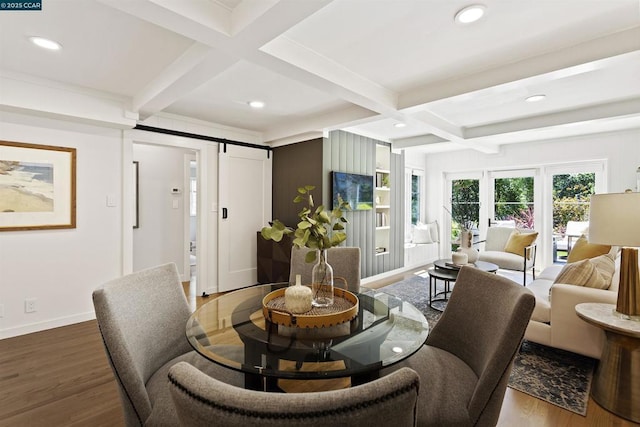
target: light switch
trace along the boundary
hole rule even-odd
[[[115,195],[107,195],[107,198],[106,203],[107,207],[117,207],[117,199]]]
[[[179,207],[179,200],[175,199],[174,201],[173,199],[172,206],[173,204],[173,209],[178,209]]]

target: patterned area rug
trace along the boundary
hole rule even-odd
[[[586,413],[589,393],[596,360],[573,353],[545,346],[530,342],[524,341],[519,353],[516,357],[508,385],[512,388],[553,404],[567,410],[584,416]],[[423,276],[418,276],[398,282],[379,289],[410,302],[425,314],[431,328],[437,323],[441,313],[428,306],[428,277],[426,271]]]

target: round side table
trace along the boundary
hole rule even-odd
[[[591,392],[593,399],[604,408],[624,418],[640,423],[640,322],[624,319],[613,313],[616,305],[599,303],[582,303],[575,306],[576,314],[585,321],[604,330],[606,339],[601,358],[595,372]]]

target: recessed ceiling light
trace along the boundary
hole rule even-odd
[[[534,95],[530,96],[525,99],[526,102],[538,102],[544,100],[546,97],[546,95],[542,94],[537,94],[539,95]]]
[[[37,37],[35,36],[33,37],[29,37],[30,41],[36,45],[42,48],[44,48],[50,50],[60,50],[62,47],[59,43],[52,40],[41,37]]]
[[[455,22],[462,24],[467,24],[475,22],[479,20],[484,15],[486,7],[484,5],[476,4],[465,7],[457,12],[455,16]]]
[[[264,108],[265,104],[263,101],[259,101],[256,100],[248,102],[248,104],[251,108],[258,109]]]
[[[399,122],[394,124],[394,127],[398,128],[402,128],[406,127],[406,124],[404,123]]]

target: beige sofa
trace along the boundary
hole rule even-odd
[[[599,359],[601,354],[605,338],[603,330],[587,323],[579,318],[575,312],[575,306],[580,303],[593,302],[616,304],[619,282],[620,260],[619,254],[615,261],[615,269],[610,287],[605,290],[559,283],[552,285],[555,279],[562,269],[563,265],[553,265],[543,270],[539,275],[537,279],[527,286],[536,296],[536,305],[525,334],[525,339],[545,345],[566,350]]]

